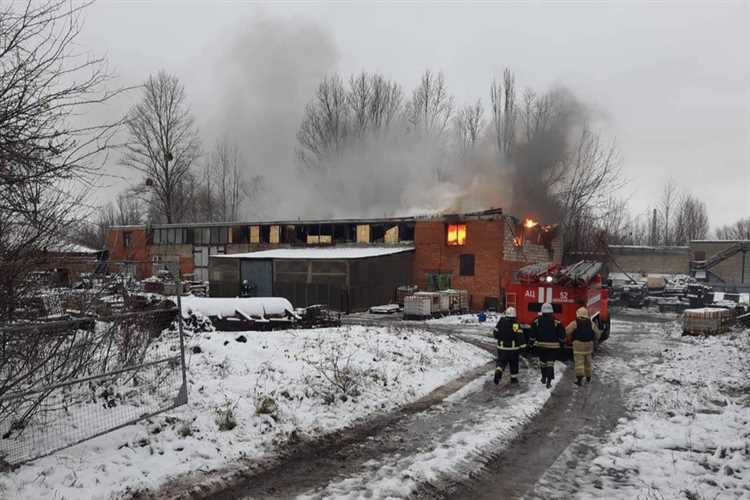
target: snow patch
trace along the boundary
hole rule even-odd
[[[170,412],[102,436],[23,466],[11,473],[0,473],[0,498],[75,500],[108,498],[127,489],[134,491],[157,488],[166,481],[190,472],[224,469],[244,457],[260,458],[272,456],[279,445],[298,437],[315,437],[347,426],[368,415],[388,411],[419,398],[470,369],[484,364],[492,358],[490,354],[471,345],[416,329],[356,326],[324,329],[234,333],[219,332],[198,334],[188,340],[189,404]],[[193,353],[193,346],[200,346],[200,353]],[[241,335],[247,338],[245,342],[236,341]]]

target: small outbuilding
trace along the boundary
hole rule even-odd
[[[324,304],[333,309],[344,312],[359,311],[393,301],[396,287],[411,282],[414,272],[414,247],[391,246],[387,247],[337,247],[288,248],[233,254],[211,256],[209,262],[210,297],[285,297],[296,307],[305,307],[315,304]]]

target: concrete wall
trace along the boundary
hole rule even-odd
[[[750,254],[740,252],[728,258],[710,269],[708,275],[710,284],[723,281],[726,285],[733,286],[740,286],[745,287],[750,286]],[[734,241],[692,241],[689,248],[690,256],[691,260],[709,260],[713,256],[729,248],[738,242]],[[699,253],[703,251],[704,257]]]
[[[650,273],[685,274],[689,273],[689,262],[690,256],[688,247],[659,247],[637,246],[615,246],[611,245],[608,249],[614,263],[610,263],[609,268],[612,272],[624,271],[628,273]]]

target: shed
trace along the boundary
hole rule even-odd
[[[333,309],[345,312],[358,311],[393,301],[396,287],[412,280],[414,263],[414,247],[331,247],[289,248],[234,254],[211,256],[209,264],[210,296],[215,297],[229,297],[242,296],[251,297],[274,296],[287,298],[296,307],[304,307],[315,304],[325,304]]]

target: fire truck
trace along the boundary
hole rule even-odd
[[[609,337],[610,325],[608,306],[608,289],[602,286],[601,270],[603,265],[599,262],[581,261],[564,268],[550,262],[530,265],[520,269],[514,282],[506,288],[505,298],[507,307],[515,306],[518,321],[524,329],[528,329],[534,320],[540,313],[542,304],[547,302],[552,305],[555,318],[565,326],[576,319],[576,310],[581,307],[586,307],[590,317],[603,332],[601,340],[605,340]]]

